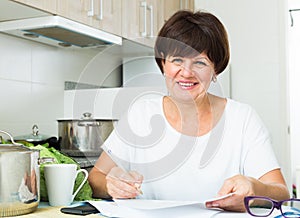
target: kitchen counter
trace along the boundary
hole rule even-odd
[[[107,216],[104,216],[99,213],[98,214],[82,215],[77,215],[65,214],[59,211],[63,207],[53,207],[49,206],[49,204],[45,202],[40,202],[39,206],[36,211],[32,213],[24,215],[16,216],[13,217],[16,218],[84,218],[107,218]],[[252,216],[245,212],[244,213],[234,212],[222,212],[217,214],[213,215],[213,217],[226,218],[251,218]],[[180,207],[183,208],[178,211],[182,210],[184,211],[184,215],[177,214],[176,218],[177,217],[208,217],[206,213],[207,212],[203,213],[201,211],[196,215],[192,213],[190,215],[186,207]],[[280,215],[281,214],[279,210],[274,210],[270,217],[279,217]],[[195,209],[191,208],[189,208],[193,211]],[[150,218],[149,214],[146,216]],[[157,217],[162,217],[160,216],[154,216]]]
[[[80,166],[80,167],[88,170],[88,171],[94,166],[100,155],[102,151],[103,150],[97,151],[88,151],[70,150],[61,150],[60,152],[65,155],[71,158],[77,162]]]
[[[95,164],[98,159],[98,157],[72,157],[72,159],[73,159],[79,164],[81,168],[92,168]]]
[[[45,202],[40,202],[40,204],[36,211],[33,212],[33,213],[17,216],[13,216],[16,218],[62,218],[84,218],[82,217],[89,218],[104,218],[106,217],[99,215],[101,214],[92,214],[83,216],[81,215],[75,215],[65,214],[61,212],[60,211],[61,207],[55,207],[49,206],[49,204]]]

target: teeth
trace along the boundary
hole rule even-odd
[[[190,87],[194,85],[194,83],[185,83],[179,82],[177,83],[181,86],[188,87]]]

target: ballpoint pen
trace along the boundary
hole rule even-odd
[[[135,183],[134,186],[136,188],[140,195],[143,195],[143,193],[141,189],[139,184]]]
[[[124,172],[128,172],[128,170],[119,162],[122,162],[115,159],[117,159],[112,153],[110,149],[109,150],[108,148],[107,153],[112,160],[117,166],[118,167],[124,171]],[[119,179],[127,183],[128,184],[133,184],[133,185],[139,193],[141,196],[143,193],[141,189],[141,184],[139,183],[133,183],[134,182],[125,179],[119,178],[115,178],[118,179]],[[96,166],[97,169],[104,174],[107,175],[107,172],[102,171],[104,170],[98,169],[100,168]]]

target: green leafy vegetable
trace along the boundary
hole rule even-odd
[[[76,164],[78,169],[80,169],[79,165],[76,161],[69,157],[64,155],[54,148],[52,147],[48,148],[48,144],[44,144],[46,145],[40,145],[34,146],[34,149],[36,149],[40,150],[40,158],[49,157],[55,158],[54,159],[54,163],[60,164],[64,163],[69,164]],[[94,200],[96,200],[92,198],[92,190],[88,182],[89,181],[86,181],[83,186],[75,197],[74,201]],[[47,191],[45,182],[44,171],[44,165],[47,164],[52,164],[50,163],[44,163],[40,165],[40,197],[41,201],[48,201]],[[84,175],[82,172],[78,174],[78,175],[75,182],[74,189],[75,191],[79,186],[84,179]],[[32,148],[31,146],[28,147]]]

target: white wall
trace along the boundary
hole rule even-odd
[[[286,82],[287,84],[286,34],[288,10],[286,1],[276,0],[266,0],[262,1],[258,0],[247,1],[233,0],[220,1],[216,0],[196,0],[195,5],[197,9],[204,9],[217,15],[227,28],[231,47],[231,60],[232,98],[249,104],[254,107],[260,115],[270,132],[273,141],[274,149],[290,187],[291,187],[290,154],[290,150],[288,130],[288,118],[287,89]]]
[[[294,182],[295,180],[295,170],[296,166],[300,166],[300,161],[299,157],[300,151],[300,134],[299,136],[300,128],[300,112],[299,114],[300,108],[300,88],[299,84],[300,80],[300,64],[299,60],[300,54],[300,11],[292,12],[293,22],[293,26],[289,25],[288,27],[289,39],[289,67],[290,65],[289,74],[289,82],[290,104],[290,127],[291,143],[292,163],[293,169],[292,167],[292,172],[294,172]],[[300,2],[297,0],[289,0],[289,9],[300,9]]]
[[[2,34],[0,34],[0,115],[0,129],[5,130],[16,136],[31,133],[32,124],[38,124],[41,134],[57,135],[57,123],[56,119],[63,117],[64,93],[64,81],[78,81],[80,74],[88,63],[95,55],[95,51],[82,51],[78,52],[73,49],[64,49],[52,47],[17,38]]]

